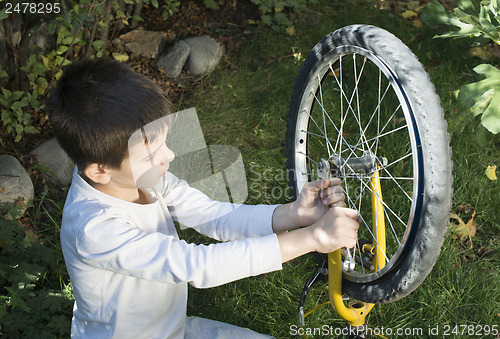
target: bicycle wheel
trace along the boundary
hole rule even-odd
[[[444,115],[438,98],[426,72],[411,51],[395,36],[379,28],[366,25],[354,25],[342,28],[328,35],[314,47],[303,64],[293,89],[288,114],[286,143],[287,147],[287,165],[292,192],[296,195],[306,183],[324,175],[337,176],[342,179],[347,206],[359,210],[362,220],[358,234],[358,244],[354,251],[354,269],[344,264],[343,275],[343,292],[364,302],[381,303],[395,301],[411,293],[428,275],[437,259],[445,236],[451,201],[451,152]],[[381,202],[386,226],[384,267],[374,267],[373,248],[380,245],[373,242],[372,198]],[[370,184],[374,172],[379,176],[382,190],[374,192]]]

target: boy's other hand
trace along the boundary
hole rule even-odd
[[[313,225],[312,225],[315,242],[317,243],[315,250],[321,253],[327,253],[332,252],[340,248],[353,248],[356,244],[357,234],[359,227],[359,214],[356,210],[348,208],[331,208]]]
[[[345,207],[345,198],[341,184],[341,180],[338,178],[332,178],[324,180],[320,179],[307,183],[303,188],[299,196],[294,203],[299,221],[301,226],[306,226],[311,225],[320,219],[327,211],[331,207]]]
[[[277,234],[282,260],[283,263],[304,254],[315,251],[323,253],[329,253],[334,251],[343,247],[350,248],[356,246],[357,232],[359,225],[359,213],[355,210],[347,208],[340,207],[336,208],[330,208],[312,225],[287,232]]]

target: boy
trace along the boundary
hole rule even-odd
[[[254,338],[262,335],[234,326],[202,319],[186,317],[187,283],[200,288],[215,286],[246,277],[281,269],[282,263],[312,251],[327,253],[342,247],[354,247],[357,234],[357,212],[344,207],[342,190],[338,179],[308,183],[294,203],[276,206],[249,206],[215,202],[166,171],[174,156],[164,142],[169,129],[168,114],[173,112],[172,106],[161,90],[145,77],[137,74],[119,62],[101,59],[79,61],[67,67],[47,103],[50,121],[60,144],[77,165],[64,209],[61,231],[62,249],[75,294],[75,304],[71,331],[73,337],[92,338]],[[179,239],[172,220],[178,220],[206,235],[223,242],[206,246],[198,246]]]

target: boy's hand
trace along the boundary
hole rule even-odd
[[[310,226],[301,228],[287,232],[277,234],[282,260],[284,262],[313,251],[324,253],[332,252],[343,247],[350,248],[356,246],[357,231],[359,227],[359,213],[355,210],[347,208],[330,208],[319,220]]]
[[[327,211],[316,223],[311,226],[317,246],[315,250],[321,253],[327,253],[332,252],[340,248],[352,248],[356,246],[357,234],[359,227],[359,213],[355,210],[347,208],[335,208]]]
[[[298,198],[294,203],[300,226],[306,226],[311,225],[320,219],[327,211],[331,207],[345,207],[345,198],[341,184],[341,180],[338,178],[332,178],[324,180],[319,179],[308,183],[304,186]]]

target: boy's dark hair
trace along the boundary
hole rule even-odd
[[[61,146],[78,166],[80,170],[84,169],[87,163],[95,163],[117,169],[128,155],[128,139],[133,133],[147,124],[163,117],[173,112],[173,107],[163,91],[146,77],[136,73],[125,65],[115,60],[109,59],[84,59],[67,66],[62,76],[48,98],[47,107],[49,118],[57,139]]]

